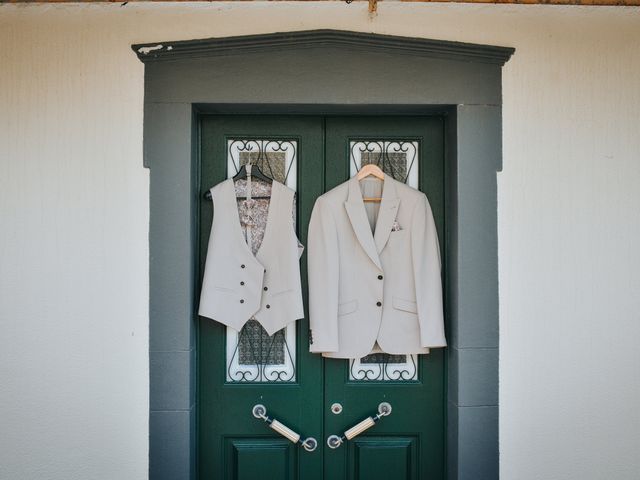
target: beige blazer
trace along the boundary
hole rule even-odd
[[[386,175],[383,182],[371,176],[359,181],[355,177],[319,197],[314,206],[309,227],[308,248],[310,351],[336,358],[359,358],[371,353],[374,348],[393,354],[428,353],[429,348],[446,346],[443,318],[440,251],[434,220],[427,196]],[[363,192],[367,196],[382,196],[381,203],[364,203]]]
[[[304,317],[299,261],[302,252],[295,232],[292,215],[294,192],[283,184],[273,181],[266,225],[263,240],[255,256],[245,240],[240,222],[233,180],[229,179],[218,184],[211,189],[214,213],[207,254],[199,307],[199,315],[210,318],[238,330],[251,318],[255,318],[264,328],[270,336],[291,322]]]

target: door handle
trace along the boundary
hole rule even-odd
[[[297,433],[276,419],[268,417],[266,407],[260,404],[255,404],[252,410],[253,417],[263,420],[274,430],[295,444],[300,444],[307,452],[313,452],[317,447],[318,443],[316,439],[312,437],[309,437],[303,440],[301,439],[301,435]]]
[[[342,436],[336,435],[332,435],[327,438],[327,445],[332,449],[336,449],[346,440],[350,440],[357,436],[377,423],[382,417],[390,415],[392,411],[392,408],[390,404],[386,402],[381,402],[378,407],[378,413],[374,416],[369,416],[357,424],[346,431]]]

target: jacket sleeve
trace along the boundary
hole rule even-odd
[[[305,247],[300,241],[297,235],[296,230],[296,223],[297,203],[297,199],[294,193],[292,203],[292,218],[293,234],[297,242],[298,254],[298,260],[302,257]]]
[[[338,243],[336,225],[332,214],[329,208],[320,196],[315,203],[311,216],[308,233],[308,258],[309,309],[310,333],[310,352],[334,352],[339,350],[337,313],[338,307],[338,284],[339,278],[338,255]]]
[[[411,230],[411,245],[418,318],[420,329],[420,336],[421,346],[429,348],[446,346],[444,328],[443,301],[441,274],[441,260],[437,233],[432,211],[426,196],[422,195],[414,209]]]

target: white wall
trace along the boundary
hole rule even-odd
[[[518,50],[504,69],[504,171],[499,174],[499,222],[501,299],[500,420],[502,479],[513,480],[545,479],[615,480],[640,479],[640,250],[635,244],[640,232],[640,9],[383,3],[376,18],[368,17],[365,3],[216,3],[194,5],[1,5],[0,15],[0,479],[139,479],[147,477],[148,345],[148,172],[142,168],[143,68],[128,47],[132,43],[318,28],[335,28],[513,46]]]

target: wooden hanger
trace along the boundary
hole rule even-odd
[[[381,180],[384,180],[385,174],[377,165],[373,164],[367,164],[359,170],[356,176],[356,180],[361,180],[368,176],[373,176]],[[383,199],[380,197],[363,197],[363,201],[366,202],[380,203]]]

